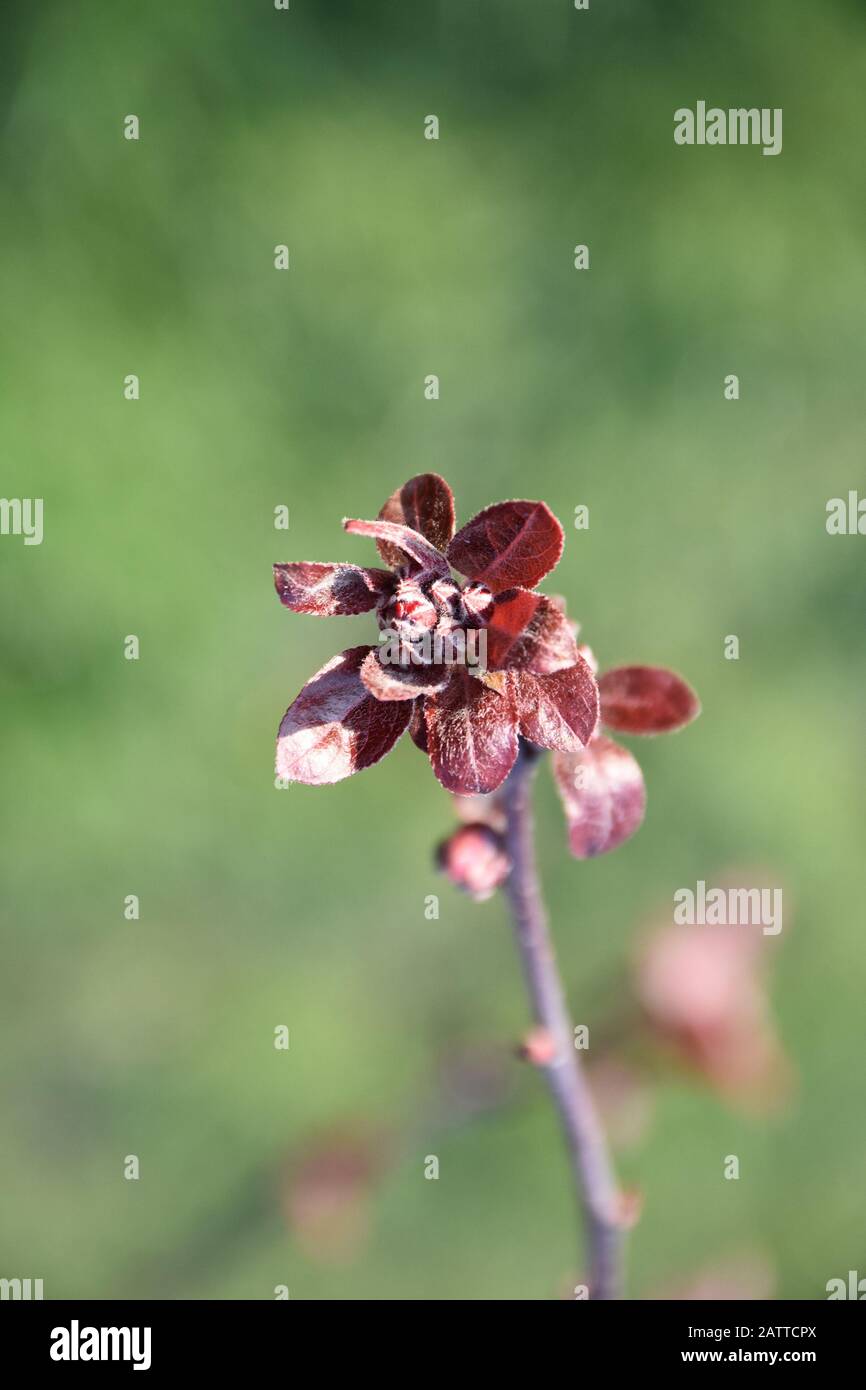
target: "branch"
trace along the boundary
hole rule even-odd
[[[524,745],[502,792],[507,817],[506,844],[513,867],[504,888],[512,910],[522,964],[536,1023],[550,1036],[554,1055],[538,1063],[548,1082],[565,1136],[578,1204],[582,1210],[589,1249],[589,1288],[592,1299],[621,1298],[623,1229],[619,1216],[619,1193],[605,1139],[574,1040],[573,1031],[551,941],[535,863],[531,786],[538,755]]]

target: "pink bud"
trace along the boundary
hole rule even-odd
[[[478,902],[490,897],[505,880],[510,872],[510,862],[504,848],[503,838],[485,824],[475,823],[461,826],[438,847],[437,864],[455,886],[468,893]]]
[[[549,1065],[555,1058],[557,1054],[557,1047],[555,1039],[548,1029],[539,1025],[530,1030],[524,1038],[519,1050],[519,1055],[533,1065],[541,1067]]]

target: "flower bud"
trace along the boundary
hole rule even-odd
[[[508,876],[511,866],[501,837],[487,825],[475,823],[461,826],[438,847],[437,864],[455,886],[468,893],[478,902],[489,898]]]
[[[524,1060],[535,1066],[542,1067],[550,1065],[556,1057],[557,1053],[556,1040],[547,1028],[539,1025],[531,1029],[524,1038],[518,1050],[518,1055]]]

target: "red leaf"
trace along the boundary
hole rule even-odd
[[[375,698],[384,702],[412,700],[421,695],[433,693],[443,688],[449,677],[449,671],[442,665],[412,665],[382,664],[379,650],[373,649],[365,659],[360,670],[361,680]]]
[[[415,476],[394,493],[385,503],[379,514],[380,519],[406,526],[421,534],[437,549],[444,552],[454,532],[455,512],[453,495],[447,483],[438,474],[428,473]],[[382,559],[391,566],[399,566],[405,562],[399,549],[386,541],[378,540],[377,545]]]
[[[344,651],[321,668],[305,686],[287,711],[281,723],[277,743],[276,772],[283,778],[312,785],[334,783],[379,761],[394,745],[407,726],[411,716],[411,704],[407,702],[381,703],[373,697],[362,682],[359,673],[363,661],[373,648],[363,645]]]
[[[559,562],[564,542],[564,534],[560,523],[544,503],[529,501],[507,501],[490,506],[479,513],[460,530],[450,543],[447,553],[450,563],[467,577],[483,582],[496,593],[512,587],[532,588]]]
[[[691,722],[700,712],[700,702],[691,687],[675,673],[666,669],[643,666],[630,666],[612,669],[599,678],[602,707],[602,723],[610,728],[625,733],[650,735],[677,730]]]
[[[506,777],[516,759],[518,748],[516,713],[509,692],[501,693],[488,687],[461,668],[456,668],[443,692],[425,698],[425,715],[430,758],[435,774],[446,789],[463,794],[493,792]]]
[[[444,555],[427,541],[422,535],[408,527],[393,522],[381,520],[371,521],[345,518],[343,525],[347,532],[389,542],[403,552],[403,563],[407,558],[414,562],[414,567],[432,571],[443,576],[450,576],[449,567]]]
[[[321,616],[358,614],[373,609],[379,598],[394,585],[394,577],[389,571],[363,568],[354,565],[338,563],[292,562],[274,565],[275,587],[282,603],[293,611]]]
[[[579,754],[554,753],[553,770],[564,806],[568,825],[571,853],[579,859],[590,858],[616,848],[635,832],[643,820],[645,808],[645,788],[640,767],[630,752],[609,739],[597,737]]]
[[[599,703],[596,682],[586,662],[580,657],[575,665],[550,675],[538,677],[526,672],[516,672],[512,678],[515,702],[518,714],[520,734],[539,747],[575,754],[588,744],[597,725]]]
[[[538,674],[548,674],[574,665],[578,659],[577,647],[570,624],[561,611],[548,597],[521,589],[513,589],[497,595],[487,630],[487,665],[490,670],[525,670]]]
[[[429,752],[424,709],[425,703],[424,697],[420,697],[414,702],[409,729],[410,737],[417,747],[425,754]]]

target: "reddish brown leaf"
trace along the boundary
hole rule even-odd
[[[449,575],[449,567],[444,555],[427,541],[422,535],[408,527],[393,522],[382,520],[370,521],[355,519],[345,519],[343,523],[344,529],[351,534],[366,536],[391,543],[403,553],[403,563],[408,559],[414,562],[414,567],[430,571],[443,576]]]
[[[394,585],[394,576],[387,570],[361,568],[351,564],[335,563],[292,562],[273,565],[275,586],[282,603],[293,611],[321,616],[358,614],[373,609],[379,598]]]
[[[578,659],[577,646],[568,620],[548,597],[522,589],[513,589],[497,595],[487,631],[487,663],[490,670],[524,670],[539,674],[548,674],[574,665]]]
[[[436,692],[444,687],[450,674],[446,667],[439,665],[411,665],[383,664],[380,658],[381,653],[374,648],[365,659],[360,670],[361,680],[375,698],[384,702],[412,700],[419,696]]]
[[[495,504],[481,511],[460,530],[450,543],[447,553],[450,563],[463,574],[486,584],[496,593],[512,587],[532,588],[559,562],[564,542],[564,534],[560,523],[544,503],[518,500]]]
[[[438,550],[444,552],[454,532],[455,522],[454,499],[449,485],[438,474],[428,473],[415,476],[392,494],[379,513],[380,519],[406,526],[421,534]],[[404,564],[403,553],[388,541],[378,540],[377,545],[382,559],[392,567]]]
[[[365,645],[349,649],[334,657],[313,676],[286,712],[281,723],[277,743],[276,772],[283,778],[312,785],[334,783],[377,762],[391,749],[408,725],[412,713],[409,701],[382,703],[373,697],[361,680],[359,672],[364,660],[373,649]]]
[[[673,731],[684,727],[700,714],[700,703],[694,691],[679,675],[667,669],[643,666],[627,666],[607,671],[599,679],[603,725],[619,732],[647,735]]]
[[[429,753],[424,709],[425,701],[424,697],[420,697],[414,702],[409,729],[410,736],[417,747],[424,753]]]
[[[604,737],[597,737],[579,754],[554,753],[553,770],[566,813],[571,853],[579,859],[590,858],[616,848],[637,830],[643,819],[645,808],[645,788],[640,767],[629,751]]]
[[[566,753],[577,752],[590,741],[598,720],[598,693],[595,680],[586,662],[580,657],[574,666],[546,676],[535,676],[527,672],[516,672],[511,676],[521,735],[537,746]]]
[[[456,668],[444,690],[425,699],[425,714],[430,758],[435,774],[446,789],[463,794],[492,792],[500,785],[512,767],[518,752],[516,712],[509,694],[496,692],[460,668]]]

